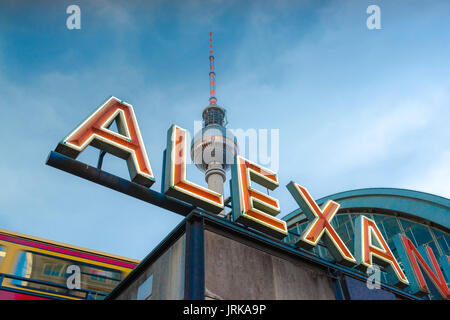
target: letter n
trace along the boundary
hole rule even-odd
[[[103,104],[66,137],[56,147],[55,151],[70,157],[76,159],[79,154],[89,145],[117,156],[126,160],[130,174],[131,180],[146,187],[150,187],[155,181],[138,125],[134,111],[131,105],[122,101],[115,97],[111,97]],[[114,120],[118,128],[118,133],[108,129]]]
[[[416,295],[420,297],[430,293],[422,271],[426,274],[436,288],[444,299],[450,299],[450,292],[431,247],[427,246],[421,246],[418,251],[409,238],[401,234],[397,234],[394,238],[394,243],[405,269],[405,271],[411,283],[410,287],[412,294]]]

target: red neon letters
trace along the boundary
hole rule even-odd
[[[275,173],[252,162],[236,154],[235,160],[235,164],[232,169],[233,215],[234,219],[239,222],[250,227],[260,230],[280,239],[284,238],[287,234],[287,229],[286,222],[275,217],[280,211],[278,200],[252,188],[251,181],[263,186],[271,190],[273,190],[278,187],[278,179]]]
[[[398,280],[397,285],[401,287],[411,285],[411,291],[419,297],[430,293],[424,274],[432,282],[443,298],[450,299],[450,292],[433,251],[430,247],[416,249],[411,241],[405,236],[400,234],[394,237],[394,242],[405,269],[404,273],[374,221],[362,215],[356,217],[354,230],[355,240],[354,257],[331,224],[340,207],[336,202],[329,200],[320,208],[305,188],[292,181],[286,186],[310,222],[296,245],[308,249],[316,246],[322,238],[334,260],[349,267],[356,266],[361,269],[372,267],[374,263],[392,268]],[[114,97],[112,96],[57,145],[56,151],[74,159],[89,145],[93,146],[127,160],[128,167],[132,181],[150,187],[155,181],[132,106]],[[275,217],[281,212],[278,200],[252,187],[252,182],[271,190],[275,189],[279,186],[277,174],[236,154],[231,173],[232,213],[234,220],[247,226],[268,234],[281,240],[288,235],[286,222]],[[224,209],[224,195],[186,180],[186,160],[188,151],[186,130],[174,125],[168,130],[165,169],[164,192],[169,196],[177,198],[214,213],[221,213]],[[444,256],[440,262],[445,261],[445,270],[449,270],[448,257]],[[119,132],[111,131],[110,126],[115,121]]]
[[[216,213],[220,213],[224,208],[223,195],[186,180],[186,158],[188,149],[187,144],[186,131],[178,126],[174,125],[168,130],[165,169],[165,194],[193,204],[204,209]]]
[[[133,108],[130,104],[124,102],[115,97],[111,97],[103,104],[64,139],[58,145],[55,151],[59,152],[72,158],[76,158],[89,144],[126,160],[132,181],[148,187],[154,183],[154,178],[140,132]],[[118,128],[118,133],[108,129],[114,120]]]
[[[379,229],[374,221],[360,214],[355,221],[355,255],[359,269],[366,269],[373,266],[373,262],[384,267],[391,267],[394,271],[399,281],[395,284],[400,287],[404,287],[409,285],[409,281],[403,272],[381,233]]]
[[[423,270],[444,299],[450,299],[450,292],[431,247],[427,246],[420,248],[422,256],[410,240],[406,236],[399,234],[394,237],[394,242],[404,266],[407,275],[411,282],[410,286],[412,293],[418,296],[423,296],[430,293],[423,274],[421,270]],[[427,259],[430,264],[431,268],[427,262]]]
[[[308,226],[301,236],[299,241],[295,245],[308,249],[317,245],[317,244],[324,234],[326,235],[323,240],[327,246],[328,249],[336,261],[348,266],[354,266],[357,262],[345,244],[334,229],[331,222],[338,210],[340,205],[330,199],[321,210],[310,195],[307,189],[291,181],[287,186],[288,189],[310,222]]]

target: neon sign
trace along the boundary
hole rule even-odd
[[[356,218],[355,225],[355,253],[359,269],[360,268],[368,268],[373,266],[373,260],[375,260],[378,265],[385,267],[389,267],[393,269],[398,280],[399,281],[395,284],[400,287],[404,287],[409,285],[408,280],[403,272],[389,247],[374,220],[372,220],[362,215]]]
[[[186,131],[178,126],[174,125],[169,130],[167,136],[167,149],[165,168],[166,173],[164,190],[165,194],[193,204],[199,207],[212,212],[217,213],[221,212],[224,208],[224,204],[223,195],[201,186],[187,180],[186,175],[186,158],[188,149],[187,144]]]
[[[308,219],[308,226],[297,241],[296,246],[308,249],[316,247],[321,239],[337,263],[350,267],[355,267],[362,270],[373,267],[374,263],[393,270],[398,281],[396,285],[401,288],[409,287],[413,294],[422,296],[430,293],[424,274],[429,279],[444,299],[450,299],[450,291],[431,247],[415,248],[412,242],[405,235],[399,234],[394,237],[394,244],[403,264],[403,269],[392,252],[375,222],[363,215],[358,216],[355,222],[355,235],[353,253],[349,250],[332,225],[332,221],[341,206],[330,199],[320,208],[305,187],[291,181],[286,187]],[[126,160],[131,180],[140,185],[150,188],[155,180],[132,106],[114,97],[110,97],[57,145],[55,151],[74,159],[90,145]],[[271,190],[278,188],[279,184],[276,173],[236,154],[231,171],[232,218],[236,222],[281,240],[288,235],[286,222],[275,217],[282,211],[277,199],[255,189],[253,183]],[[165,195],[191,204],[214,214],[224,211],[224,195],[189,181],[186,174],[187,140],[186,130],[174,125],[168,129],[163,182],[163,188]],[[450,278],[450,257],[445,255],[439,259],[445,275]],[[118,133],[109,129],[114,120],[117,125]]]
[[[235,163],[232,168],[232,172],[233,214],[235,221],[262,231],[280,239],[288,235],[287,230],[286,222],[275,217],[280,211],[278,200],[252,188],[251,183],[252,181],[271,190],[273,190],[278,187],[278,179],[275,173],[240,156],[236,154]]]
[[[111,97],[96,110],[67,136],[59,143],[55,151],[75,159],[89,145],[96,147],[126,160],[132,181],[145,186],[150,187],[155,181],[138,125],[132,105],[124,102],[115,97]],[[116,120],[119,134],[107,128]]]
[[[323,209],[320,209],[307,190],[303,187],[291,181],[287,186],[287,187],[291,194],[307,217],[311,221],[305,231],[300,238],[296,245],[304,248],[309,249],[316,246],[325,233],[324,241],[327,247],[334,259],[344,265],[351,267],[356,265],[356,260],[340,237],[331,224],[331,220],[333,219],[339,208],[339,204],[331,200],[325,204]]]
[[[405,266],[406,272],[410,281],[410,287],[413,294],[419,296],[423,296],[430,293],[423,274],[422,271],[423,270],[436,288],[442,297],[450,300],[450,292],[432,249],[428,246],[421,246],[418,250],[408,238],[401,234],[397,234],[394,238],[394,243]],[[445,266],[448,266],[448,256],[443,256],[440,263]]]

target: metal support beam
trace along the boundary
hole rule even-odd
[[[106,154],[106,152],[102,150],[100,150],[97,166],[97,169],[101,170],[102,168],[103,161],[104,157]]]
[[[163,194],[138,184],[114,175],[91,166],[56,152],[55,151],[51,151],[47,159],[46,164],[88,180],[133,197],[168,210],[184,216],[186,216],[196,207],[191,205],[166,196]]]
[[[334,292],[335,292],[336,300],[351,300],[350,294],[349,294],[347,285],[343,276],[342,272],[331,268],[328,268],[327,272],[328,276],[332,279]]]
[[[204,249],[204,231],[203,218],[193,216],[191,219],[186,219],[186,243],[185,266],[185,279],[184,300],[204,300],[205,294],[205,270],[204,262],[205,264]]]

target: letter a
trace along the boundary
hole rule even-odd
[[[115,97],[111,97],[103,104],[74,130],[58,144],[55,151],[75,159],[89,145],[127,160],[131,180],[146,187],[150,187],[155,181],[139,129],[133,108],[130,104],[124,102]],[[118,133],[108,129],[114,120],[118,128]]]
[[[374,262],[375,263],[383,267],[390,267],[394,271],[398,281],[395,285],[402,288],[408,286],[409,282],[381,233],[374,220],[372,220],[360,214],[355,221],[355,257],[357,261],[357,269],[366,269],[372,267]]]
[[[71,274],[67,279],[66,284],[68,289],[81,289],[81,271],[79,266],[75,265],[69,265],[67,269],[67,274]]]

